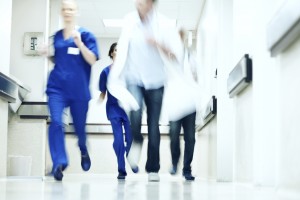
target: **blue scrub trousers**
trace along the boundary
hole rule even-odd
[[[66,107],[70,107],[70,112],[72,116],[73,120],[74,127],[78,138],[78,145],[80,149],[82,154],[84,154],[87,152],[86,141],[86,136],[85,127],[88,108],[88,101],[79,101],[69,100],[65,98],[62,94],[50,94],[48,97],[48,104],[50,112],[51,118],[51,122],[49,128],[49,143],[50,153],[52,158],[53,164],[53,169],[59,165],[63,165],[63,169],[67,167],[68,163],[67,153],[65,147],[65,141],[64,126],[62,120],[63,111]]]
[[[126,151],[126,155],[127,155],[131,146],[132,142],[131,130],[130,125],[129,119],[124,117],[117,117],[110,119],[110,121],[112,126],[114,138],[113,146],[115,153],[117,157],[118,167],[118,172],[125,173],[126,173],[125,164],[125,160],[124,156]],[[125,133],[123,136],[123,127],[124,125],[124,129]],[[124,140],[124,136],[125,135],[125,139],[126,145],[125,147]]]

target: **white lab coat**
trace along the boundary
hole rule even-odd
[[[125,17],[124,26],[120,37],[118,43],[118,52],[114,66],[111,70],[108,79],[107,87],[110,93],[118,99],[120,104],[127,112],[131,110],[135,110],[140,109],[136,101],[126,88],[125,80],[123,76],[124,69],[126,65],[129,43],[132,35],[132,31],[135,26],[140,22],[140,18],[137,11],[129,14]],[[183,50],[182,45],[177,29],[173,27],[166,23],[168,19],[159,13],[154,9],[153,14],[152,23],[154,24],[153,29],[154,37],[157,42],[163,45],[172,51],[172,52],[178,60],[182,60],[183,56]],[[169,60],[163,52],[160,52],[161,57],[166,67],[171,66],[173,62]]]

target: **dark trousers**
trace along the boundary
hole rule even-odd
[[[172,160],[172,164],[177,167],[180,155],[180,137],[179,139],[181,127],[183,127],[184,135],[184,151],[183,170],[183,174],[191,173],[191,163],[193,159],[194,150],[195,142],[195,125],[196,113],[193,113],[188,115],[177,121],[171,121],[170,124],[170,140],[171,140],[170,144]]]
[[[141,128],[143,105],[144,101],[147,111],[148,138],[148,142],[147,159],[146,166],[145,168],[147,172],[158,172],[160,168],[160,157],[159,153],[160,143],[160,137],[159,122],[162,104],[163,95],[164,89],[163,87],[156,89],[147,90],[142,87],[134,85],[129,85],[128,89],[135,98],[140,106],[139,110],[130,112],[130,118],[132,134],[134,142],[139,143],[143,143],[143,137],[141,133]]]
[[[125,153],[128,154],[130,147],[132,143],[132,137],[131,132],[130,123],[128,118],[120,117],[116,117],[118,118],[114,118],[110,119],[111,124],[112,126],[114,138],[113,146],[115,153],[117,157],[118,167],[118,171],[124,173],[126,173],[125,164]],[[123,136],[123,126],[125,134]],[[125,135],[125,140],[126,146],[124,143],[124,137]]]
[[[48,135],[50,152],[53,164],[53,168],[57,167],[58,165],[62,165],[64,169],[68,165],[68,161],[65,146],[65,136],[63,122],[62,120],[63,112],[66,107],[70,107],[70,112],[72,116],[73,120],[74,127],[78,138],[78,145],[82,153],[84,153],[87,151],[86,142],[86,136],[85,127],[88,108],[88,101],[77,101],[67,100],[63,95],[57,94],[52,94],[48,96],[48,105],[50,112],[51,118],[51,122],[49,128],[49,133]]]

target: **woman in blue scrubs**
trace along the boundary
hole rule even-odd
[[[108,75],[110,70],[113,65],[116,56],[117,50],[117,43],[113,43],[110,48],[108,56],[113,60],[113,63],[105,68],[103,70],[100,75],[99,90],[101,91],[100,98],[103,102],[107,91],[107,96],[106,111],[108,120],[110,120],[112,126],[114,138],[113,146],[115,153],[117,157],[118,167],[118,171],[119,173],[117,177],[119,179],[125,179],[126,175],[127,175],[125,167],[125,158],[124,160],[125,152],[128,154],[132,141],[131,131],[130,124],[128,117],[124,110],[119,106],[117,99],[108,92],[106,87]],[[125,138],[126,146],[124,143],[123,130],[123,126],[125,133]]]
[[[49,128],[49,146],[53,164],[52,172],[56,180],[61,181],[63,177],[63,171],[68,165],[68,160],[65,145],[65,140],[64,129],[62,120],[63,110],[69,106],[73,121],[75,131],[78,137],[78,143],[81,153],[81,164],[83,171],[89,171],[91,163],[86,144],[86,136],[85,127],[89,101],[91,97],[89,89],[91,66],[99,59],[98,50],[96,39],[92,33],[81,27],[76,26],[75,19],[77,12],[77,3],[73,0],[63,0],[61,12],[64,23],[64,28],[56,32],[54,36],[54,54],[53,61],[55,65],[49,76],[46,92],[48,96],[48,102],[51,118],[51,122]]]

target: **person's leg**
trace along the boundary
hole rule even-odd
[[[136,173],[138,172],[138,161],[139,163],[142,147],[143,141],[143,137],[141,133],[142,109],[143,111],[143,88],[140,87],[135,85],[129,85],[128,88],[129,92],[133,95],[137,102],[138,102],[140,109],[136,111],[131,111],[129,116],[131,125],[131,130],[133,141],[128,154],[127,159],[130,165],[133,172]]]
[[[129,92],[133,95],[137,102],[138,102],[140,109],[136,111],[130,111],[129,118],[130,118],[131,128],[132,135],[134,142],[141,143],[143,142],[143,137],[141,133],[141,123],[142,119],[143,101],[144,98],[143,93],[144,88],[134,85],[129,85],[128,88]]]
[[[132,134],[130,124],[130,122],[127,116],[125,117],[123,117],[122,120],[125,134],[125,138],[126,146],[125,145],[126,157],[128,154],[132,143],[133,137],[132,139]]]
[[[160,137],[159,122],[162,104],[163,94],[164,89],[162,86],[162,88],[150,90],[146,90],[145,93],[145,104],[147,108],[147,113],[148,135],[148,149],[147,154],[146,171],[150,173],[151,172],[157,173],[159,171],[160,167],[160,157],[159,153],[160,143]]]
[[[182,121],[180,120],[176,121],[170,121],[169,125],[170,125],[169,135],[170,137],[170,144],[172,163],[172,167],[170,173],[173,175],[177,173],[177,169],[178,163],[180,156],[180,138],[179,138],[181,127]]]
[[[191,176],[191,163],[193,159],[194,150],[195,142],[195,125],[196,113],[193,113],[183,118],[183,123],[182,123],[184,131],[184,139],[185,143],[184,147],[185,149],[184,151],[183,174],[187,180],[194,180],[194,177]],[[190,177],[192,179],[187,179]]]
[[[72,117],[75,130],[76,133],[78,138],[78,145],[80,149],[81,153],[81,164],[82,168],[84,171],[88,171],[90,169],[91,163],[86,144],[86,133],[85,128],[87,115],[88,107],[88,101],[72,101],[70,105],[70,110]]]
[[[113,146],[115,153],[117,157],[118,167],[118,172],[122,174],[124,174],[124,176],[126,176],[125,161],[124,157],[125,151],[124,141],[123,138],[122,119],[120,118],[112,118],[114,119],[110,119],[110,120],[112,127],[114,138]]]
[[[57,94],[49,95],[48,101],[48,105],[50,113],[51,121],[50,123],[48,136],[49,146],[51,156],[53,164],[52,173],[53,173],[56,180],[62,180],[63,174],[62,176],[62,171],[66,168],[68,164],[68,160],[65,147],[65,142],[64,129],[63,125],[62,118],[63,111],[66,105],[66,102],[63,97]]]

